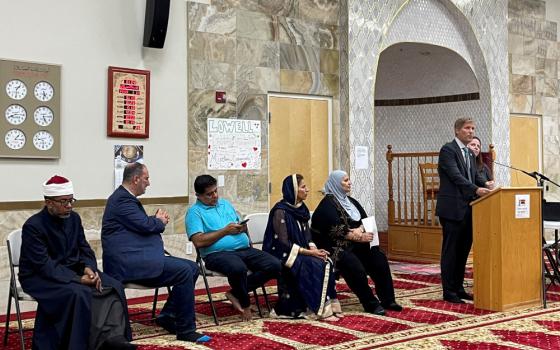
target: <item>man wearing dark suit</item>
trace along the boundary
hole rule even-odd
[[[154,216],[148,216],[137,197],[145,193],[146,188],[150,185],[148,171],[145,165],[134,162],[126,167],[123,174],[123,183],[108,199],[103,217],[102,230],[103,264],[105,273],[124,283],[132,282],[151,287],[173,286],[171,292],[156,322],[171,333],[176,333],[178,341],[205,342],[211,338],[196,331],[194,307],[194,288],[198,273],[198,267],[193,261],[165,255],[161,234],[169,220],[169,215],[164,210],[158,209]]]
[[[466,145],[471,141],[474,135],[475,125],[473,120],[469,118],[460,118],[454,123],[455,139],[442,147],[439,154],[438,171],[440,179],[440,187],[437,199],[436,214],[439,218],[443,229],[443,237],[441,259],[441,274],[444,300],[454,303],[464,303],[463,299],[472,300],[472,296],[465,291],[463,285],[466,262],[472,245],[472,213],[469,203],[475,198],[486,195],[490,192],[481,176],[476,171],[476,166],[473,153]]]

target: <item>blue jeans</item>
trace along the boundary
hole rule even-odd
[[[281,263],[278,259],[266,252],[251,247],[235,251],[224,251],[212,253],[203,258],[207,268],[227,276],[230,285],[232,289],[231,292],[239,301],[242,308],[248,308],[250,304],[248,292],[253,290],[262,285],[271,279],[279,276],[281,269]],[[249,270],[252,272],[248,275]]]
[[[141,280],[127,281],[125,283],[131,282],[151,287],[161,287],[172,286],[171,292],[160,314],[171,317],[175,319],[177,334],[184,334],[196,330],[194,303],[194,291],[195,283],[198,277],[198,265],[192,261],[175,257],[167,256],[164,259],[164,267],[160,276],[153,278]]]

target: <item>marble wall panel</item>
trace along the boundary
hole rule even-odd
[[[265,121],[267,112],[267,94],[243,94],[238,96],[237,111],[240,120],[241,119],[258,120]]]
[[[208,61],[234,63],[236,62],[236,45],[234,36],[216,34],[199,32],[190,32],[189,36],[188,45],[189,56],[191,59]]]
[[[559,59],[560,57],[559,43],[556,41],[551,41],[547,40],[546,42],[547,46],[546,58],[551,59]]]
[[[268,175],[248,175],[246,176],[241,176],[237,178],[237,199],[241,199],[243,201],[247,201],[264,202],[268,201]]]
[[[298,0],[237,0],[239,8],[251,11],[272,15],[296,17],[298,12]]]
[[[264,41],[239,38],[237,40],[237,62],[243,63],[244,65],[248,65],[262,67],[279,68],[279,43],[272,41]]]
[[[317,35],[318,31],[318,24],[292,18],[282,17],[278,17],[279,41],[281,43],[314,47],[320,47],[319,35]]]
[[[334,74],[338,75],[339,69],[339,54],[338,50],[320,49],[320,71],[323,73]]]
[[[551,97],[558,97],[558,79],[555,78],[553,79],[544,78],[544,87],[543,92],[544,96]]]
[[[530,114],[532,107],[532,95],[528,95],[510,94],[509,97],[509,111],[512,113],[523,113]]]
[[[511,86],[511,92],[518,94],[526,94],[528,95],[533,93],[534,85],[533,86],[534,77],[527,75],[512,75],[510,80]]]
[[[278,36],[278,22],[276,16],[271,16],[255,12],[241,10],[237,10],[237,37],[260,40],[273,41],[277,40]]]
[[[320,70],[319,65],[320,60],[319,49],[311,47],[286,44],[280,44],[280,68],[284,69],[316,72]]]
[[[535,70],[534,74],[538,76],[542,76],[544,75],[545,65],[545,59],[537,56],[535,59]]]
[[[235,65],[228,63],[219,63],[202,61],[193,59],[190,63],[189,86],[190,90],[196,89],[201,90],[226,90],[234,92],[236,91],[236,69]]]
[[[555,117],[544,115],[542,118],[542,129],[544,137],[559,137],[560,135],[560,129],[558,117],[554,116]]]
[[[525,44],[524,42],[525,38],[521,35],[514,34],[510,34],[508,37],[508,52],[511,54],[520,55],[524,55],[525,53]],[[532,48],[528,46],[527,51],[532,50]],[[531,42],[526,44],[528,45],[534,41],[535,40],[531,40],[529,41]]]
[[[521,19],[522,31],[523,29],[522,33],[524,36],[531,37],[537,37],[537,22],[538,21],[533,18],[527,17],[525,17]]]
[[[303,71],[288,70],[280,69],[280,86],[281,92],[291,93],[312,94],[320,94],[320,76],[318,73]]]
[[[236,116],[236,96],[226,93],[226,104],[215,104],[215,91],[211,90],[192,90],[189,94],[189,112],[188,119],[189,131],[188,135],[189,143],[189,150],[202,147],[205,151],[207,143],[207,118],[230,118]]]
[[[320,93],[322,95],[330,96],[334,98],[339,98],[339,76],[334,74],[321,74],[320,77],[321,86]]]
[[[558,135],[554,136],[544,136],[543,139],[544,153],[551,155],[560,156],[560,140]]]
[[[339,43],[340,31],[338,25],[326,25],[320,24],[316,33],[317,39],[321,48],[330,49],[339,49]]]
[[[551,59],[547,59],[545,60],[544,73],[544,77],[547,78],[552,78],[556,79],[558,74],[557,69],[557,60]]]
[[[545,1],[539,0],[524,0],[519,2],[518,7],[521,8],[522,14],[523,16],[527,16],[534,17],[540,19],[545,19],[545,13],[546,5]]]
[[[317,22],[338,25],[339,13],[339,0],[299,0],[299,16],[300,18],[314,22]]]
[[[512,64],[511,66],[513,74],[522,75],[534,75],[536,72],[536,58],[533,56],[524,56],[512,55]]]
[[[554,97],[542,97],[543,109],[543,114],[545,115],[554,116],[558,116],[558,108],[559,104],[558,102],[558,98]]]
[[[187,2],[188,19],[187,27],[189,31],[204,32],[218,34],[234,34],[236,29],[236,11],[232,8],[221,8],[193,2]]]

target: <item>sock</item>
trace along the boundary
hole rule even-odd
[[[180,340],[188,341],[193,342],[207,342],[211,340],[211,337],[208,336],[201,333],[195,332],[197,331],[192,331],[192,332],[180,334],[177,335],[177,339]]]

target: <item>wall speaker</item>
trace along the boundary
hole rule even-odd
[[[167,30],[170,5],[170,0],[146,0],[146,6],[145,21],[143,43],[143,47],[163,48]]]

